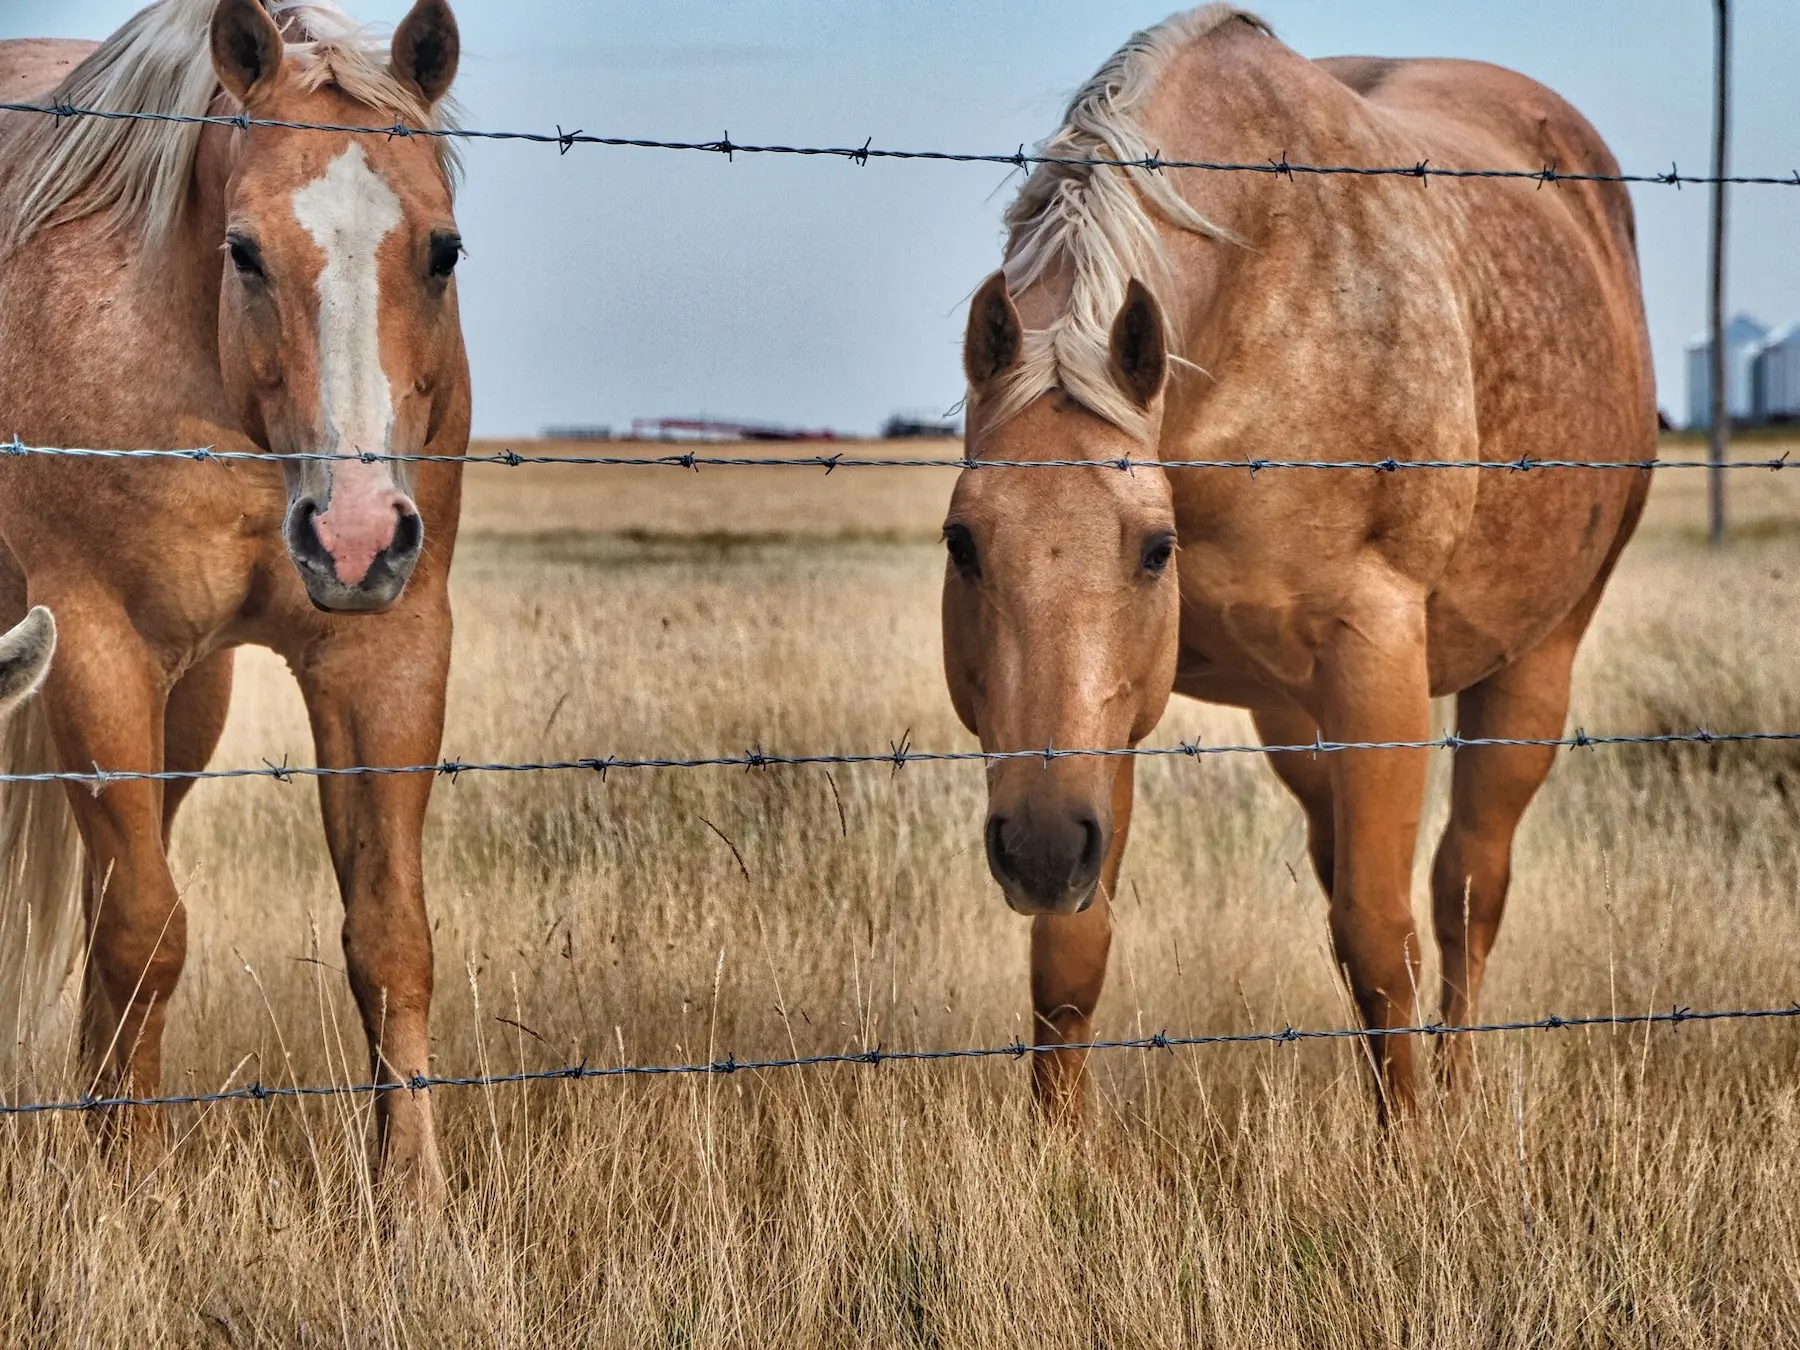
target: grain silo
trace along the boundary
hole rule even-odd
[[[1800,322],[1793,322],[1771,332],[1756,348],[1750,360],[1755,421],[1765,423],[1800,423]]]
[[[1752,354],[1768,335],[1767,328],[1748,315],[1740,314],[1731,319],[1725,326],[1726,407],[1728,419],[1735,422],[1750,421],[1755,415],[1750,367]],[[1687,344],[1688,427],[1695,428],[1708,426],[1710,419],[1710,334],[1702,334]]]

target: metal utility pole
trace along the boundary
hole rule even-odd
[[[1725,540],[1725,465],[1728,451],[1729,419],[1726,385],[1724,266],[1726,215],[1726,184],[1720,180],[1727,174],[1728,157],[1730,0],[1715,0],[1717,22],[1713,173],[1710,246],[1709,463],[1708,477],[1709,543],[1718,548]]]

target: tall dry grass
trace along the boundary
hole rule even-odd
[[[1678,1031],[1564,1032],[1482,1040],[1476,1088],[1386,1138],[1374,1129],[1354,1043],[1233,1048],[1097,1059],[1091,1127],[1079,1137],[1041,1128],[1028,1109],[1024,1069],[1007,1061],[438,1093],[453,1193],[441,1226],[393,1228],[368,1189],[366,1102],[243,1104],[176,1111],[167,1161],[129,1180],[107,1167],[77,1118],[0,1124],[0,1341],[25,1344],[1162,1346],[1780,1344],[1800,1334],[1799,1028],[1688,1025]],[[426,857],[439,956],[437,1067],[458,1072],[1004,1041],[1026,1033],[1025,928],[994,895],[978,846],[983,782],[969,766],[461,778],[438,785]],[[749,481],[711,517],[685,518],[680,474],[634,483],[622,498],[539,478],[472,473],[446,752],[464,758],[798,749],[964,746],[938,672],[936,516],[946,482],[871,481],[838,521],[828,479]],[[1800,987],[1795,800],[1800,758],[1782,750],[1651,748],[1566,754],[1527,821],[1485,1011],[1496,1016],[1786,1003]],[[1343,1024],[1298,810],[1249,757],[1144,764],[1101,1033]],[[191,954],[166,1047],[170,1089],[363,1077],[362,1047],[335,940],[339,915],[309,789],[262,782],[201,784],[177,834],[176,868],[191,914]],[[1698,546],[1684,487],[1660,496],[1583,655],[1572,722],[1590,729],[1798,727],[1792,594],[1800,543],[1774,516],[1721,558]],[[278,663],[248,652],[220,764],[309,759],[304,715]],[[66,1007],[14,1071],[13,1097],[75,1091]],[[1239,714],[1182,704],[1158,735],[1247,738]]]

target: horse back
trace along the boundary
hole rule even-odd
[[[98,45],[89,41],[68,39],[19,39],[0,41],[0,101],[27,102],[39,98],[51,90]]]
[[[1618,175],[1619,164],[1593,125],[1559,94],[1519,72],[1485,62],[1444,58],[1395,59],[1355,56],[1319,59],[1315,64],[1387,117],[1415,130],[1424,142],[1449,153],[1431,156],[1442,167],[1505,167],[1531,172],[1549,168],[1564,174]],[[1629,195],[1622,183],[1558,183],[1555,200],[1575,205],[1621,254],[1635,263],[1635,226]]]
[[[97,46],[95,42],[67,39],[16,39],[0,41],[0,101],[20,103],[40,102]],[[0,147],[6,143],[11,128],[23,126],[41,114],[0,111]],[[7,175],[12,157],[0,151],[0,182]]]

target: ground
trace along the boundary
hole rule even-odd
[[[125,1183],[99,1159],[83,1120],[28,1118],[0,1125],[0,1338],[9,1343],[788,1346],[1716,1345],[1790,1342],[1800,1330],[1800,1028],[1785,1023],[1500,1035],[1479,1042],[1476,1087],[1388,1136],[1375,1129],[1354,1042],[1115,1054],[1099,1063],[1087,1132],[1044,1131],[1028,1109],[1026,1067],[1008,1060],[438,1092],[452,1194],[440,1226],[396,1224],[370,1198],[365,1102],[336,1099],[182,1109],[167,1162]],[[861,768],[471,775],[438,784],[426,857],[439,960],[435,1065],[452,1073],[863,1049],[998,1044],[1026,1035],[1025,923],[1006,910],[984,870],[981,773],[967,764]],[[950,473],[555,468],[471,469],[455,576],[458,634],[445,753],[462,759],[725,752],[967,747],[939,671],[937,530]],[[1486,1015],[1786,1005],[1800,992],[1798,753],[1780,745],[1566,752],[1526,824]],[[1345,1024],[1298,810],[1254,757],[1145,763],[1100,1033],[1108,1036]],[[176,835],[176,871],[191,913],[192,957],[170,1018],[168,1090],[365,1076],[336,940],[339,915],[309,787],[245,781],[201,784]],[[1734,542],[1706,551],[1701,474],[1665,474],[1581,659],[1571,725],[1594,731],[1799,729],[1793,589],[1800,567],[1800,472],[1733,477]],[[246,652],[219,766],[312,759],[298,696],[276,660]],[[12,1100],[72,1090],[66,1017],[15,1073]],[[1247,739],[1241,715],[1177,701],[1155,738]]]

